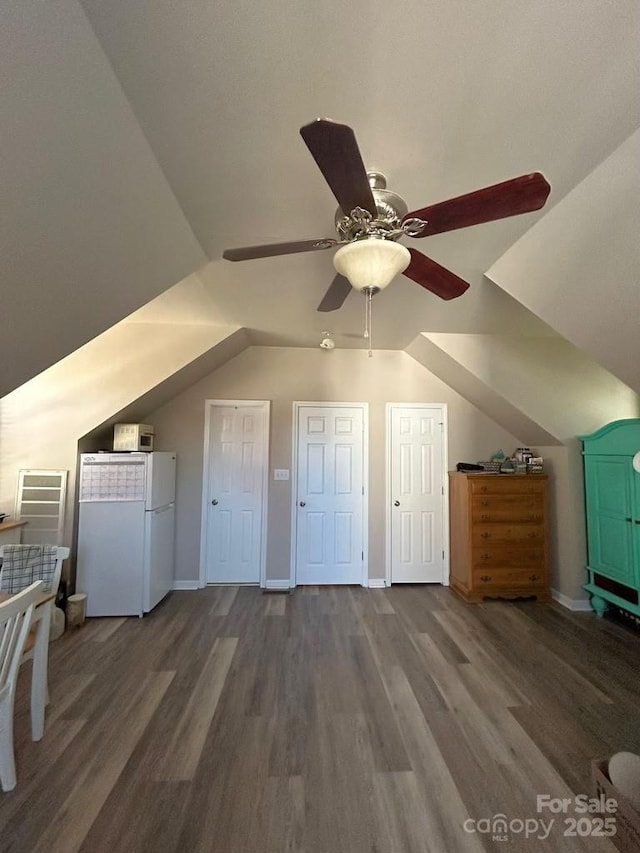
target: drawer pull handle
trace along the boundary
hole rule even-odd
[[[486,532],[481,533],[481,538],[486,539],[490,538],[491,534],[485,531]]]
[[[538,533],[536,532],[530,532],[529,531],[528,536],[530,539],[538,538]]]
[[[529,576],[529,580],[534,583],[537,579],[538,581],[538,576],[535,574],[533,574]]]
[[[485,500],[484,499],[481,503],[481,506],[486,507],[489,505],[489,502]]]
[[[625,520],[625,521],[630,523],[632,522],[632,518],[631,517],[627,517]]]
[[[481,560],[485,561],[490,559],[490,554],[486,553],[485,553],[481,555]]]
[[[480,579],[481,581],[486,583],[491,581],[491,576],[485,575],[484,575],[480,577]]]
[[[485,513],[484,512],[481,516],[481,520],[486,521],[489,519],[489,515]],[[639,521],[638,523],[640,523]]]

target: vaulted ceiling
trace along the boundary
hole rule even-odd
[[[599,0],[482,0],[410,0],[404,3],[305,3],[289,0],[261,4],[244,0],[60,0],[56,5],[24,0],[3,6],[0,51],[3,145],[0,172],[2,187],[2,394],[27,380],[195,270],[218,322],[247,328],[257,344],[314,345],[323,329],[332,328],[340,346],[362,346],[362,303],[354,294],[337,314],[321,315],[314,311],[332,277],[331,251],[235,264],[220,260],[224,247],[332,235],[335,202],[299,136],[298,127],[319,115],[353,125],[367,166],[385,172],[390,187],[415,208],[524,173],[541,170],[553,186],[545,211],[422,240],[418,247],[472,284],[466,296],[446,304],[402,277],[374,302],[374,345],[402,349],[421,332],[555,334],[553,301],[542,312],[526,293],[527,274],[520,265],[517,285],[484,274],[624,143],[640,125],[640,6],[633,0],[604,3]],[[563,256],[567,279],[584,274],[584,257]],[[577,212],[587,220],[607,214],[591,207],[588,192]],[[562,245],[562,216],[546,239]],[[535,268],[536,256],[527,252],[525,262]]]

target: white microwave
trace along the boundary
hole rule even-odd
[[[154,430],[153,426],[146,424],[114,424],[114,432],[113,451],[130,451],[135,452],[142,451],[153,452]]]

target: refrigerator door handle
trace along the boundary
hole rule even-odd
[[[174,508],[174,503],[170,503],[162,507],[151,510],[152,513],[159,514]]]

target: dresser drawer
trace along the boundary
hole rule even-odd
[[[537,544],[529,547],[523,546],[507,547],[503,546],[497,547],[473,547],[471,560],[472,570],[479,569],[485,570],[489,567],[503,568],[524,567],[530,568],[544,565],[545,559],[545,549]]]
[[[545,489],[546,479],[538,480],[535,475],[521,476],[504,474],[506,475],[487,475],[473,479],[470,483],[472,495],[495,495],[518,494],[532,494],[539,495],[543,493]]]
[[[544,518],[542,502],[538,496],[526,493],[511,495],[476,495],[472,497],[472,521],[477,522],[508,522],[517,521],[542,523]]]
[[[477,547],[485,545],[544,545],[545,531],[543,524],[528,523],[517,523],[479,523],[474,525],[472,529],[472,546]]]
[[[497,587],[525,589],[530,588],[537,588],[545,586],[545,575],[544,571],[523,567],[516,568],[504,568],[478,569],[473,571],[473,586],[479,589]]]

